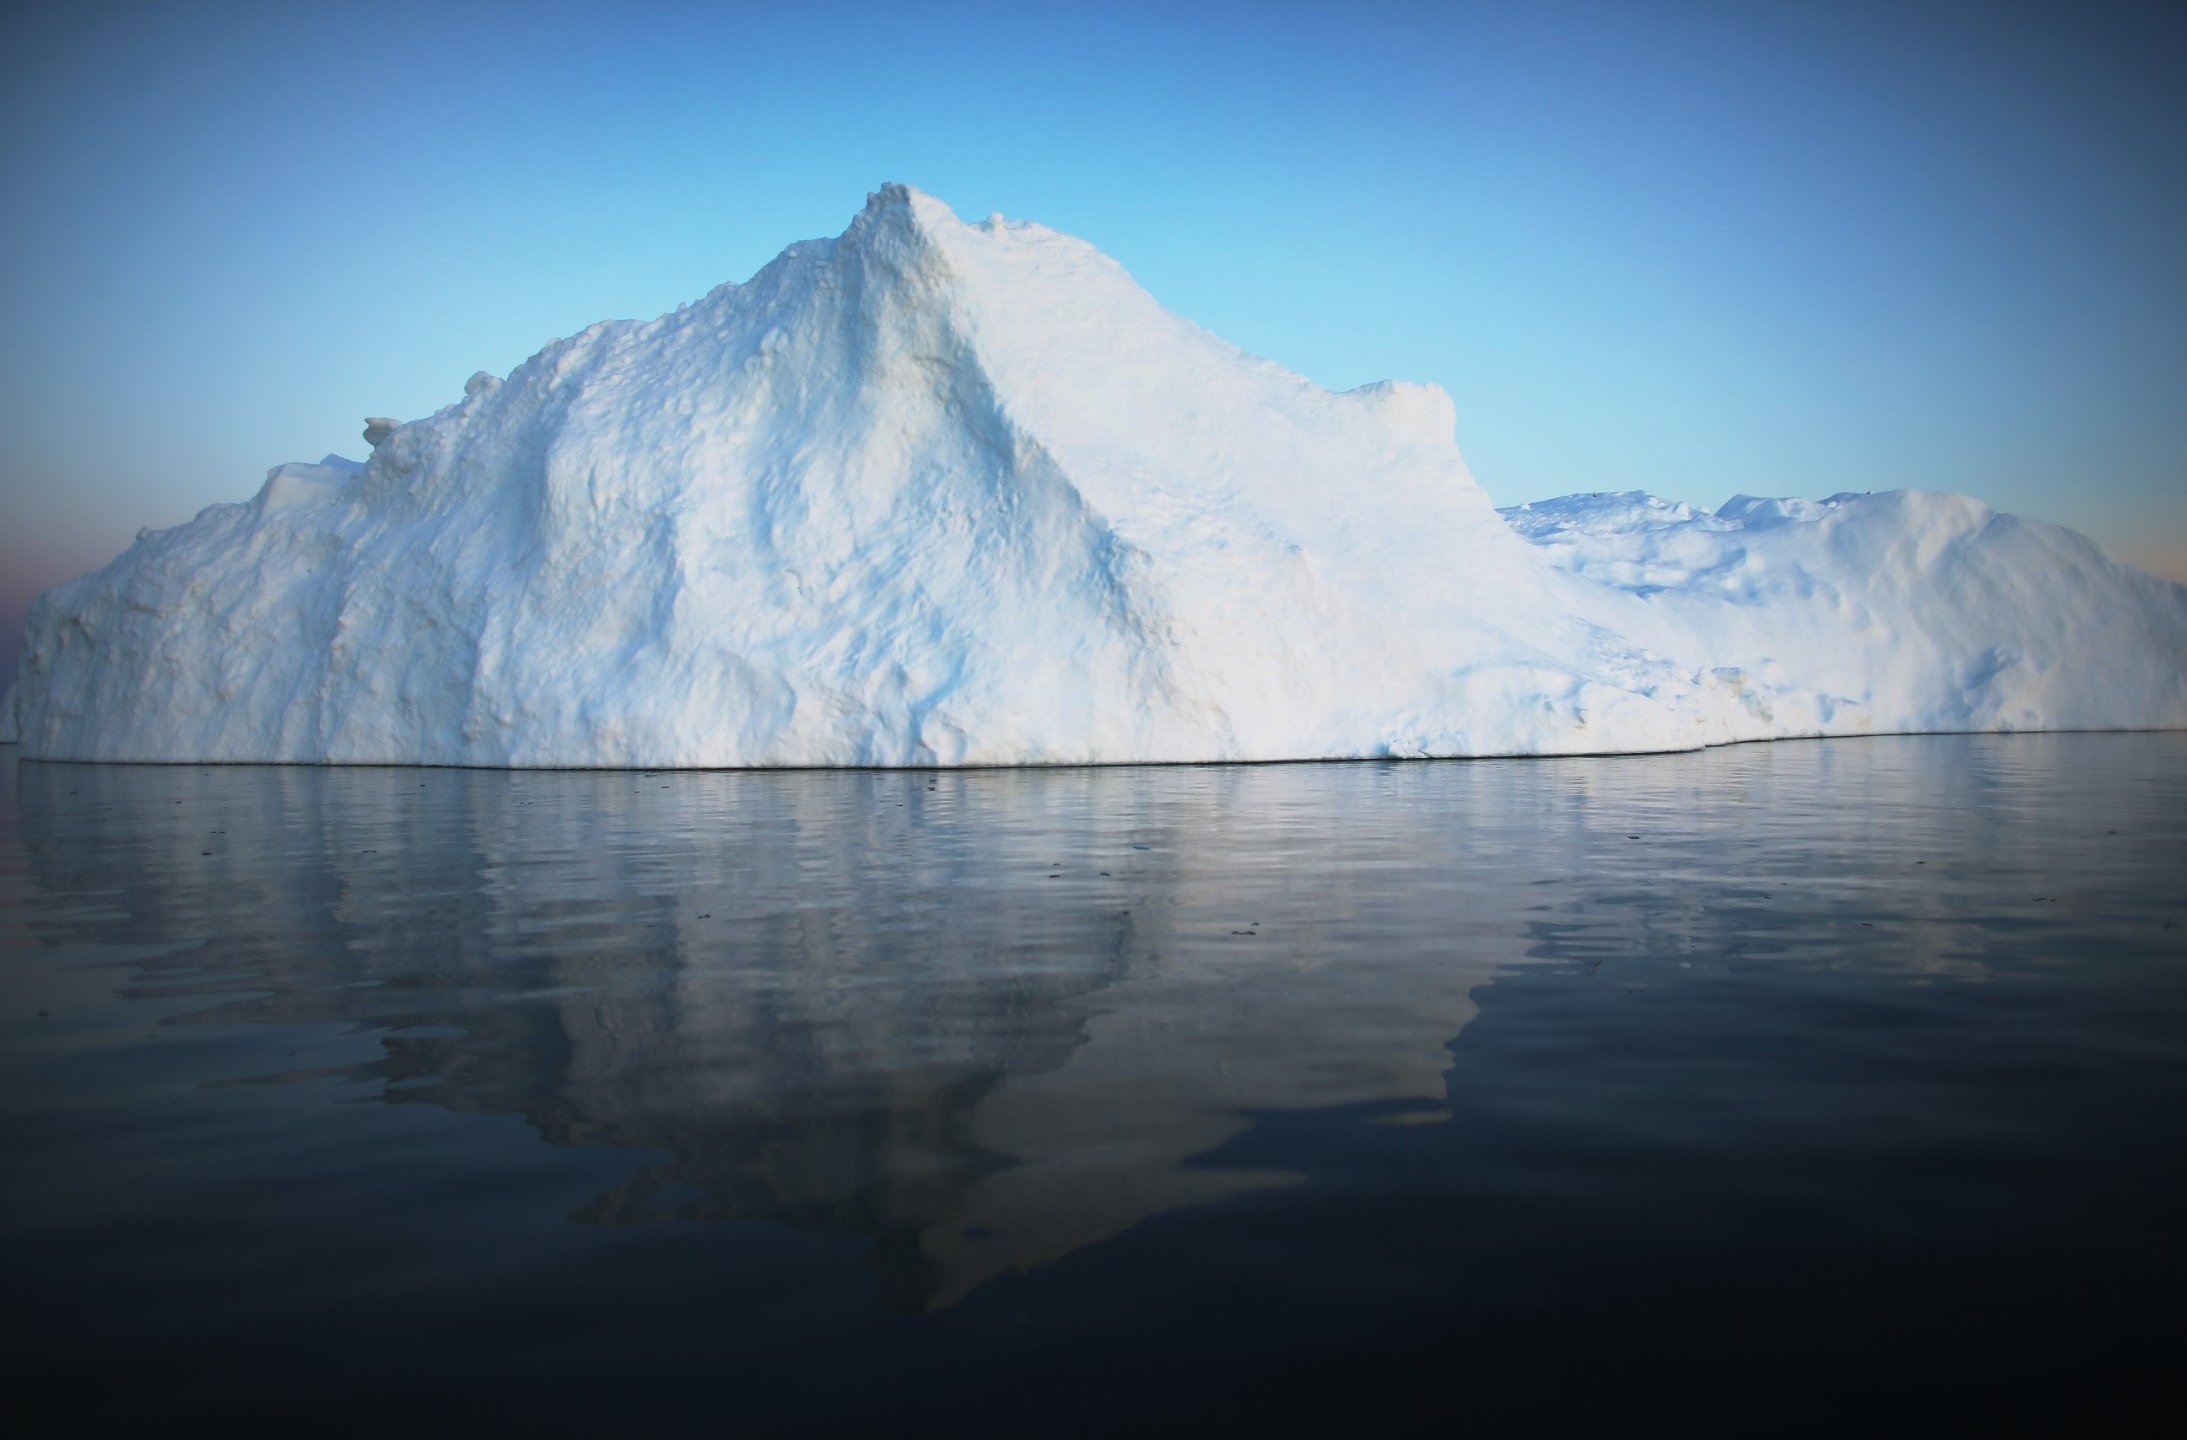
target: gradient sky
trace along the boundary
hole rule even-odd
[[[9,341],[0,393],[0,679],[12,674],[29,595],[111,558],[136,532],[254,492],[270,464],[363,450],[362,416],[418,417],[454,400],[472,370],[508,371],[547,341],[605,317],[651,316],[755,270],[791,240],[839,232],[880,181],[907,180],[975,218],[997,210],[1081,235],[1113,254],[1168,307],[1335,388],[1390,376],[1441,383],[1457,401],[1459,445],[1496,502],[1632,487],[1712,507],[1732,495],[1941,488],[2087,531],[2119,555],[2187,580],[2187,94],[2184,32],[2157,6],[1867,3],[832,5],[87,3],[0,19],[0,315]]]

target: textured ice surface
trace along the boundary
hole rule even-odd
[[[1497,513],[1459,459],[1449,399],[1435,387],[1390,382],[1330,393],[1170,315],[1092,246],[1033,224],[961,221],[930,196],[888,185],[838,238],[794,245],[752,279],[652,322],[606,322],[548,347],[503,380],[475,374],[457,404],[408,425],[374,419],[370,461],[279,466],[251,502],[213,507],[36,602],[18,684],[0,714],[30,756],[75,759],[618,766],[1010,764],[1647,751],[1778,736],[1932,730],[2187,726],[2187,590],[2117,563],[2074,533],[1997,514],[1965,498],[1907,492],[1812,502],[1738,499],[1711,516],[1637,494],[1578,496]]]

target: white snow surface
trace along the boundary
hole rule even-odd
[[[891,184],[835,239],[795,244],[753,278],[651,322],[607,322],[550,345],[504,379],[473,375],[460,402],[407,425],[374,419],[371,459],[279,466],[249,503],[214,506],[38,600],[0,724],[31,758],[640,767],[1020,764],[1630,752],[1789,736],[1917,731],[2187,727],[2187,590],[2111,560],[2083,537],[1953,496],[1906,492],[1803,501],[1736,499],[1713,515],[1637,494],[1573,496],[1498,513],[1465,469],[1442,390],[1392,381],[1331,393],[1171,315],[1090,245],[1031,223],[963,223],[931,196]]]

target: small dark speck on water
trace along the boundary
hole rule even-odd
[[[1630,834],[1626,837],[1631,840],[1637,840],[1643,838],[1638,834]]]

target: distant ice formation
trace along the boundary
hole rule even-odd
[[[753,278],[651,322],[606,322],[549,346],[502,381],[475,374],[458,403],[412,424],[370,421],[371,459],[279,466],[250,503],[215,506],[37,601],[1,724],[35,758],[555,766],[973,765],[1657,751],[1786,736],[1916,731],[2187,727],[2187,590],[2111,560],[2081,536],[1950,496],[1902,492],[1808,502],[1737,499],[1712,516],[1637,494],[1577,496],[1498,512],[1465,470],[1443,391],[1391,381],[1330,393],[1173,316],[1085,242],[999,216],[971,226],[929,196],[891,184],[835,239],[795,244]]]

